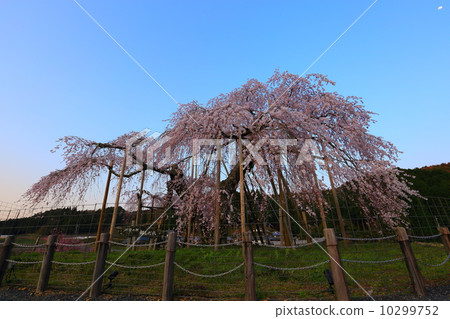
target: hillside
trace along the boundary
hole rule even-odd
[[[445,197],[450,199],[450,163],[442,163],[442,164],[430,166],[426,166],[421,168],[409,169],[402,170],[408,175],[414,176],[416,178],[408,178],[409,181],[413,183],[412,188],[419,191],[422,196]]]

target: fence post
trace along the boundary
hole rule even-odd
[[[34,245],[37,246],[38,246],[41,238],[41,236],[38,236],[36,240]],[[36,247],[34,247],[33,250],[34,253],[36,251]]]
[[[47,288],[50,275],[51,267],[54,254],[56,246],[57,235],[49,235],[47,239],[46,247],[43,258],[41,267],[40,274],[36,290],[36,292],[42,292]]]
[[[324,234],[326,241],[327,251],[329,255],[330,261],[330,266],[335,287],[336,295],[337,300],[342,301],[348,301],[349,297],[348,288],[345,279],[340,256],[338,249],[338,243],[336,238],[335,233],[333,228],[324,228]]]
[[[166,254],[164,270],[164,279],[163,284],[162,301],[169,301],[173,300],[173,293],[174,271],[174,262],[176,247],[176,232],[170,231],[168,234],[168,240],[166,248]]]
[[[100,237],[99,244],[97,252],[97,256],[93,274],[92,285],[90,292],[90,298],[96,298],[100,295],[103,279],[103,274],[105,266],[109,243],[110,235],[109,233],[102,233]]]
[[[256,299],[255,277],[254,272],[253,254],[252,245],[252,237],[251,232],[247,232],[244,234],[243,249],[244,265],[245,287],[245,301],[255,301]]]
[[[0,251],[0,285],[1,287],[2,280],[7,270],[7,263],[8,265],[7,259],[9,259],[11,252],[14,240],[15,237],[13,235],[6,237],[6,238]]]
[[[415,257],[411,248],[410,242],[407,234],[405,228],[401,227],[396,228],[397,239],[400,245],[403,254],[405,258],[405,262],[409,273],[413,288],[417,295],[422,297],[426,295],[425,285],[424,284],[424,280],[422,276]]]
[[[440,232],[442,241],[447,254],[447,255],[450,254],[450,233],[448,228],[446,227],[439,227],[438,230]]]

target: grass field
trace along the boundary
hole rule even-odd
[[[255,265],[256,290],[258,300],[332,300],[334,296],[323,273],[325,269],[329,269],[329,263],[311,269],[294,271],[269,269]],[[366,297],[366,293],[353,281],[355,280],[374,297],[412,293],[410,279],[403,260],[390,263],[361,263],[343,262],[343,266],[351,276],[346,275],[351,297],[355,299]],[[213,278],[198,277],[183,271],[175,266],[174,293],[174,300],[244,300],[244,276],[242,267],[224,276]],[[243,262],[241,246],[228,246],[215,251],[211,248],[203,248],[195,247],[187,248],[178,246],[174,261],[186,269],[199,274],[210,275],[223,273],[234,268]],[[115,294],[147,295],[155,299],[161,296],[163,277],[163,265],[152,268],[142,269],[130,269],[113,266],[107,271],[107,276],[117,269],[119,273],[112,283],[112,287],[107,287],[109,280],[105,278],[103,282],[105,293]],[[266,247],[254,247],[254,262],[266,265],[285,268],[304,267],[325,261],[329,258],[319,247],[313,245],[294,249],[281,249]],[[48,289],[80,293],[90,286],[94,264],[80,265],[65,265],[53,264]],[[346,245],[341,241],[339,247],[342,259],[373,261],[381,261],[403,257],[399,245],[393,241],[380,242],[352,242]],[[4,280],[4,285],[19,287],[35,287],[38,281],[40,264],[15,264],[14,272],[10,272]],[[165,261],[165,249],[152,251],[147,250],[129,251],[119,260],[118,264],[130,266],[151,265]],[[425,243],[413,242],[412,247],[417,259],[433,264],[440,264],[446,257],[443,245],[437,242]],[[427,286],[448,285],[450,281],[450,262],[440,267],[432,267],[419,264]],[[87,251],[74,250],[65,252],[56,252],[53,260],[64,262],[82,262],[95,260],[95,253]],[[43,253],[14,248],[11,259],[21,261],[40,261]],[[121,255],[124,247],[114,246],[107,259],[112,263]]]

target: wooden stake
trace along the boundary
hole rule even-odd
[[[308,225],[306,212],[303,209],[301,212],[303,224],[304,224],[305,230],[309,233],[307,234],[306,235],[306,239],[307,243],[311,243],[312,241],[311,237],[310,236],[311,233],[309,225]]]
[[[214,250],[216,251],[218,250],[218,246],[220,242],[220,186],[221,164],[221,145],[217,145],[216,177],[216,188],[217,194],[216,198],[215,215],[215,219],[214,240],[215,245]]]
[[[36,240],[34,245],[37,246],[38,246],[41,238],[41,236],[38,236]],[[36,251],[36,247],[34,247],[33,250],[34,253]]]
[[[190,244],[191,231],[192,217],[190,216],[188,216],[187,230],[186,247],[187,248],[191,247],[190,246],[189,244]]]
[[[405,258],[405,262],[407,267],[414,290],[418,296],[422,297],[426,295],[424,280],[421,273],[419,268],[415,257],[411,248],[410,242],[407,234],[405,228],[401,227],[396,228],[397,239],[400,245],[402,251]]]
[[[253,255],[252,246],[252,236],[250,232],[246,232],[244,235],[243,246],[244,265],[245,281],[245,301],[252,301],[256,300],[255,276],[254,273]]]
[[[108,250],[108,245],[110,237],[110,233],[102,233],[100,237],[99,247],[98,248],[96,261],[93,274],[92,285],[90,292],[90,298],[97,298],[100,294],[103,280],[103,276]]]
[[[317,176],[315,170],[315,168],[313,168],[313,175],[316,191],[316,195],[318,203],[320,214],[321,219],[322,221],[323,229],[326,229],[327,227],[326,219],[324,210],[323,205],[320,194],[320,190],[318,181]]]
[[[15,236],[11,235],[7,236],[0,250],[0,285],[1,287],[3,277],[6,273],[7,269],[8,261],[7,261],[10,257],[13,246],[13,241],[14,243]]]
[[[115,228],[116,221],[117,219],[118,209],[121,191],[124,174],[126,166],[127,155],[125,150],[124,152],[124,156],[122,165],[121,169],[121,173],[119,179],[117,192],[116,196],[114,209],[109,233],[110,235],[110,240],[112,240]]]
[[[323,229],[326,241],[327,251],[329,255],[330,261],[330,266],[335,287],[336,297],[338,301],[348,301],[349,297],[348,288],[345,279],[340,256],[338,249],[338,244],[335,235],[334,229],[330,228]]]
[[[138,197],[138,204],[136,218],[136,226],[139,226],[142,222],[142,202],[143,190],[145,178],[145,172],[147,172],[143,169],[141,177],[140,187]]]
[[[294,197],[293,197],[288,184],[286,180],[282,174],[281,176],[283,183],[284,188],[287,196],[291,198],[294,203],[294,209],[296,213],[299,220],[302,220],[304,228],[307,233],[306,236],[306,240],[308,244],[312,241],[309,235],[307,235],[311,233],[307,221],[307,217],[305,212],[303,211],[300,213],[298,206],[296,205]]]
[[[240,202],[241,232],[241,236],[242,240],[244,239],[245,231],[246,231],[245,216],[245,211],[244,190],[244,182],[243,161],[243,156],[242,152],[243,152],[242,146],[241,133],[239,132],[238,146],[239,148],[239,156],[240,178]]]
[[[277,172],[278,176],[279,191],[280,207],[279,212],[280,228],[280,246],[293,246],[293,239],[292,232],[289,221],[289,217],[287,216],[286,212],[288,212],[288,206],[286,193],[283,186],[283,180],[282,173],[279,168]]]
[[[176,247],[176,233],[172,231],[168,233],[168,242],[166,248],[166,256],[164,270],[164,279],[163,284],[162,301],[169,301],[173,300],[173,293],[174,271],[174,262]]]
[[[439,227],[438,230],[440,232],[442,241],[447,255],[450,254],[450,233],[448,228],[446,227]]]
[[[336,209],[336,211],[338,218],[340,229],[342,233],[342,237],[347,238],[347,235],[345,230],[345,226],[344,219],[343,219],[340,207],[334,182],[327,156],[326,158],[325,156],[324,159],[328,174],[333,197]],[[343,242],[347,244],[347,240],[343,240],[345,241]]]
[[[108,173],[107,178],[104,195],[101,211],[98,226],[96,237],[96,240],[94,248],[94,252],[97,252],[98,242],[99,241],[102,228],[103,224],[104,215],[106,207],[111,179],[113,162],[111,159],[109,166],[110,167]]]
[[[46,250],[44,254],[42,263],[41,268],[39,280],[37,285],[36,292],[43,292],[48,286],[52,262],[56,246],[57,235],[49,235],[47,241],[46,246]]]

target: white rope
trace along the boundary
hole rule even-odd
[[[46,245],[47,244],[33,245],[28,245],[22,244],[12,243],[12,245],[22,248],[34,248],[45,247]]]
[[[434,234],[436,235],[424,236],[419,236],[411,235],[407,236],[410,238],[417,239],[429,239],[436,238],[441,236],[441,234]]]
[[[155,245],[167,243],[167,239],[166,241],[156,242],[157,243],[141,244],[134,244],[133,246],[133,243],[123,243],[111,241],[109,243],[114,245],[123,246],[130,247],[128,246],[143,247],[148,247],[150,245]]]
[[[136,244],[133,246],[146,246],[148,247],[150,245],[157,245],[164,244],[168,242],[168,240],[163,241],[154,243],[142,244]]]
[[[266,268],[276,270],[288,271],[303,270],[310,269],[326,264],[330,262],[331,261],[327,260],[313,265],[301,267],[289,268],[276,267],[274,266],[266,265],[254,262],[255,265]]]
[[[114,245],[121,246],[127,246],[125,247],[131,246],[131,244],[125,243],[115,242],[113,241],[109,241],[109,243]]]
[[[336,236],[336,238],[342,240],[359,241],[370,241],[381,240],[390,239],[396,237],[396,235],[393,235],[389,236],[373,238],[354,238],[342,237]]]
[[[263,244],[256,244],[259,246],[274,248],[283,249],[290,249],[304,247],[316,244],[316,243],[320,243],[325,241],[325,239],[324,237],[317,240],[313,241],[309,243],[297,245],[291,246],[282,246]]]
[[[192,246],[205,247],[214,247],[217,245],[211,244],[198,244],[190,243],[179,241],[177,242],[180,244]],[[239,242],[227,243],[221,244],[217,244],[218,247],[229,246],[235,245],[239,245],[243,243],[240,240]]]
[[[165,262],[163,262],[156,264],[151,265],[135,266],[131,266],[114,263],[107,261],[106,262],[107,264],[121,268],[134,269],[139,269],[150,268],[160,266],[165,264]]]
[[[84,243],[76,244],[57,243],[55,244],[59,246],[69,247],[73,247],[86,246],[95,244],[97,242],[93,241],[95,242]]]
[[[401,258],[397,258],[388,260],[375,261],[363,260],[358,260],[342,259],[340,260],[347,262],[356,263],[373,264],[389,263],[394,262],[400,261],[404,259],[404,257],[399,257]]]
[[[93,260],[95,261],[79,262],[73,262],[75,263],[67,262],[53,261],[51,262],[55,264],[66,265],[86,265],[95,263],[97,261]]]
[[[7,259],[6,261],[10,263],[19,264],[38,264],[43,262],[41,261],[23,261],[11,260]]]
[[[199,277],[209,278],[213,278],[217,277],[224,276],[233,272],[240,268],[245,264],[243,263],[242,263],[236,267],[226,272],[218,274],[211,275],[207,275],[195,273],[185,268],[178,264],[179,263],[174,262],[175,265],[182,270],[192,275]]]
[[[439,267],[443,265],[449,261],[450,259],[450,254],[448,254],[445,260],[442,262],[438,264],[431,264],[424,262],[419,259],[416,260],[423,264],[431,267]]]

